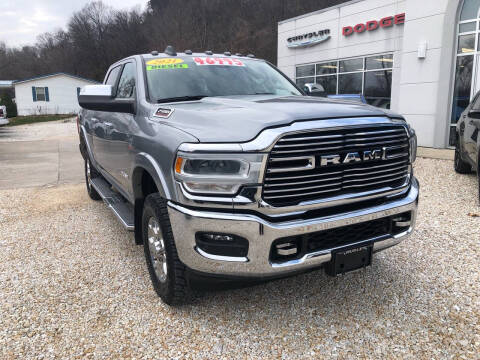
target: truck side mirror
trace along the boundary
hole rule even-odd
[[[88,85],[82,88],[78,96],[78,101],[80,106],[85,109],[92,110],[110,112],[130,113],[135,114],[135,98],[123,99],[114,99],[113,88],[111,85]]]
[[[326,91],[325,90],[322,85],[317,84],[313,83],[308,83],[306,84],[305,84],[303,89],[306,94],[310,96],[321,97],[326,97],[327,95]]]

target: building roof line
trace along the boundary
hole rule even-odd
[[[279,25],[293,21],[294,21],[307,17],[318,14],[337,9],[341,7],[342,7],[357,3],[366,0],[349,0],[351,1],[346,1],[342,3],[329,7],[325,8],[312,12],[307,13],[299,16],[284,20],[278,22],[278,26]]]
[[[30,78],[19,80],[13,81],[13,85],[26,82],[37,80],[50,77],[62,75],[82,80],[94,83],[99,83],[99,82],[95,80],[89,79],[75,75],[63,72],[56,72],[58,73],[54,73],[42,75]]]

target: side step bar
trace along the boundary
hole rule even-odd
[[[91,180],[91,184],[102,198],[107,205],[113,212],[125,228],[126,230],[130,231],[134,231],[134,209],[132,205],[127,201],[119,194],[111,189],[111,186],[102,178],[98,177]]]

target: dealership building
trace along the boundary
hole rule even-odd
[[[420,146],[446,148],[454,145],[455,124],[472,97],[480,90],[480,36],[479,18],[480,0],[352,0],[339,5],[280,22],[278,26],[278,67],[301,86],[307,83],[319,83],[330,94],[363,94],[367,102],[375,106],[389,108],[405,116],[408,122],[416,129]]]

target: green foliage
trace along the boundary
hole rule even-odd
[[[15,103],[13,101],[9,91],[7,91],[0,94],[0,105],[2,105],[6,106],[7,116],[9,117],[13,117],[17,116],[17,107]]]
[[[71,115],[49,115],[27,116],[22,116],[11,118],[9,118],[9,122],[8,126],[15,126],[35,123],[44,122],[55,121],[73,117],[74,115],[69,114]]]

